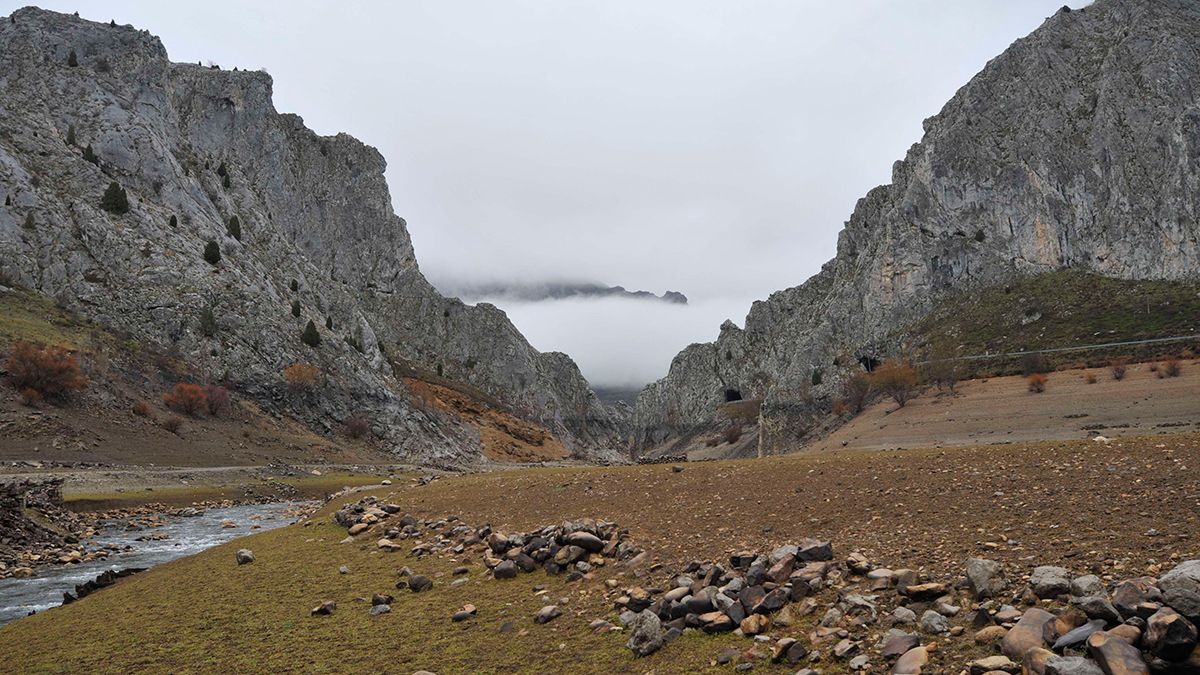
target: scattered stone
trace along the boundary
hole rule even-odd
[[[391,606],[387,604],[380,604],[378,605],[373,605],[369,610],[369,614],[372,616],[377,616],[391,612]]]
[[[432,580],[425,576],[421,575],[413,575],[408,580],[408,587],[412,592],[417,593],[423,592],[429,590],[433,585]]]
[[[536,624],[544,624],[562,615],[562,613],[557,605],[547,605],[537,612],[534,619]]]
[[[975,660],[968,664],[968,668],[971,675],[981,675],[995,671],[1010,673],[1018,673],[1021,669],[1020,665],[1011,661],[1008,657],[1001,655],[994,655]]]
[[[519,574],[519,569],[515,562],[511,560],[504,560],[494,567],[492,571],[495,579],[509,579],[514,578]]]
[[[939,634],[948,632],[950,629],[950,624],[946,617],[933,610],[926,610],[921,616],[918,626],[921,631],[930,634]]]
[[[250,549],[239,549],[235,555],[236,561],[238,565],[242,565],[252,563],[255,561],[255,557],[253,553]]]
[[[1001,626],[993,625],[983,628],[974,634],[973,639],[977,644],[996,644],[1003,640],[1009,630]]]
[[[477,608],[472,604],[465,604],[463,608],[453,614],[451,618],[455,622],[461,622],[466,620],[475,616],[477,612]]]
[[[1011,659],[1022,659],[1027,651],[1044,646],[1043,631],[1046,624],[1055,620],[1056,616],[1039,608],[1029,608],[1017,623],[1007,634],[1001,642],[1001,652]]]
[[[1181,661],[1188,658],[1196,647],[1198,635],[1196,626],[1186,618],[1169,607],[1164,607],[1148,618],[1142,644],[1154,655],[1169,661]]]
[[[1114,638],[1105,632],[1097,632],[1088,638],[1087,643],[1089,653],[1095,659],[1102,670],[1108,675],[1144,675],[1149,673],[1149,669],[1137,648],[1122,640]]]
[[[310,614],[314,616],[322,616],[331,615],[336,608],[336,602],[332,601],[326,601],[311,610]]]
[[[1167,605],[1185,617],[1193,621],[1200,621],[1200,558],[1183,562],[1161,577],[1158,586]]]
[[[1070,586],[1070,594],[1074,597],[1096,597],[1107,596],[1103,582],[1098,576],[1089,574],[1078,577],[1072,580]]]
[[[1061,656],[1055,655],[1047,658],[1043,675],[1105,675],[1103,671],[1095,662],[1083,657],[1075,656]]]
[[[1000,577],[1003,566],[1001,562],[977,558],[967,559],[966,570],[969,589],[977,600],[993,597],[1004,589],[1005,583]]]

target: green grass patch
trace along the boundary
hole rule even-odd
[[[185,506],[195,502],[245,498],[247,488],[252,488],[255,494],[272,494],[285,499],[321,499],[346,487],[378,485],[385,476],[381,474],[335,472],[330,474],[275,478],[271,480],[251,479],[218,485],[183,485],[119,491],[64,491],[64,500],[68,508],[77,511],[95,511],[136,506],[151,503],[159,503],[175,506]],[[399,482],[408,478],[398,476],[392,480]]]

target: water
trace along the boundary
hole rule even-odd
[[[296,519],[285,513],[296,506],[293,502],[238,506],[209,510],[196,517],[167,517],[168,525],[138,530],[126,530],[122,521],[116,521],[116,525],[104,528],[97,537],[88,541],[88,551],[111,543],[121,548],[132,546],[132,551],[112,551],[107,559],[68,565],[53,564],[34,568],[38,576],[28,579],[0,579],[0,626],[27,615],[32,611],[38,612],[60,605],[65,591],[74,592],[75,586],[93,579],[104,571],[138,567],[145,568],[198,552],[238,537],[287,525]],[[138,536],[149,536],[158,533],[168,534],[170,538],[154,541],[135,541]],[[223,528],[221,522],[230,519],[238,525],[234,528]],[[251,530],[252,525],[260,525],[259,529]],[[256,514],[260,519],[251,520]],[[98,593],[108,592],[103,588]]]

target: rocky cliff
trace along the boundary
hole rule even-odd
[[[470,386],[556,434],[578,457],[612,458],[619,418],[595,398],[574,363],[566,355],[537,353],[495,306],[469,306],[438,294],[419,271],[405,222],[393,212],[380,153],[349,136],[322,137],[307,129],[299,116],[275,112],[268,74],[170,62],[161,41],[144,30],[89,22],[73,16],[26,8],[0,20],[0,255],[0,273],[137,340],[182,355],[214,379],[224,377],[241,392],[269,402],[283,399],[280,370],[295,362],[319,366],[326,381],[306,411],[311,421],[328,426],[355,413],[368,413],[376,431],[400,456],[419,462],[468,462],[478,458],[478,430],[413,405],[399,377],[414,374]],[[114,182],[126,193],[128,212],[102,197]],[[301,334],[310,321],[321,339],[318,347],[302,343]]]
[[[783,443],[795,442],[861,359],[880,356],[890,335],[923,315],[943,293],[1002,282],[1014,276],[1071,267],[1120,278],[1191,278],[1197,275],[1200,193],[1200,5],[1190,0],[1099,0],[1081,11],[1064,8],[992,61],[924,125],[924,136],[893,168],[892,183],[874,189],[861,199],[839,237],[836,257],[805,283],[753,304],[742,330],[727,321],[715,343],[690,345],[673,360],[668,376],[642,391],[636,407],[637,444],[646,449],[709,423],[726,398],[766,399],[766,415]]]

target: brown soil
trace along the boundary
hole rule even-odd
[[[160,427],[161,420],[177,415],[156,402],[150,402],[150,416],[138,416],[131,407],[107,401],[110,392],[94,392],[62,406],[43,404],[34,409],[21,404],[12,388],[0,385],[0,461],[12,461],[76,463],[84,462],[114,465],[168,466],[187,467],[255,465],[277,462],[300,464],[386,463],[391,459],[365,441],[319,436],[294,419],[270,417],[249,401],[236,402],[233,410],[220,417],[186,417],[177,434]]]
[[[1086,438],[1098,435],[1110,437],[1200,429],[1200,362],[1188,361],[1178,377],[1159,378],[1148,363],[1130,365],[1124,380],[1114,380],[1108,369],[1067,370],[1049,373],[1045,393],[1030,393],[1026,378],[1014,376],[960,382],[954,394],[940,394],[934,388],[899,409],[890,398],[874,405],[824,439],[809,445],[808,450],[828,450],[842,447],[868,449],[940,447]],[[1087,375],[1095,376],[1095,384],[1087,384]]]
[[[667,561],[722,557],[737,549],[759,550],[807,536],[831,539],[840,556],[858,548],[880,563],[954,576],[961,574],[966,557],[984,556],[1013,563],[1017,569],[1060,562],[1071,568],[1140,573],[1164,561],[1195,555],[1200,525],[1200,491],[1196,480],[1200,459],[1200,436],[1193,433],[1113,440],[1052,442],[940,450],[810,453],[754,460],[689,463],[677,474],[670,465],[522,470],[450,478],[396,496],[405,509],[427,516],[459,515],[469,522],[489,522],[503,530],[523,530],[562,519],[587,516],[613,520],[629,528],[635,539]]]
[[[449,387],[414,378],[405,378],[404,382],[417,399],[428,409],[432,408],[442,414],[458,417],[476,428],[480,435],[482,451],[485,458],[497,462],[533,462],[566,459],[570,453],[555,436],[543,427],[517,417],[497,407]]]

